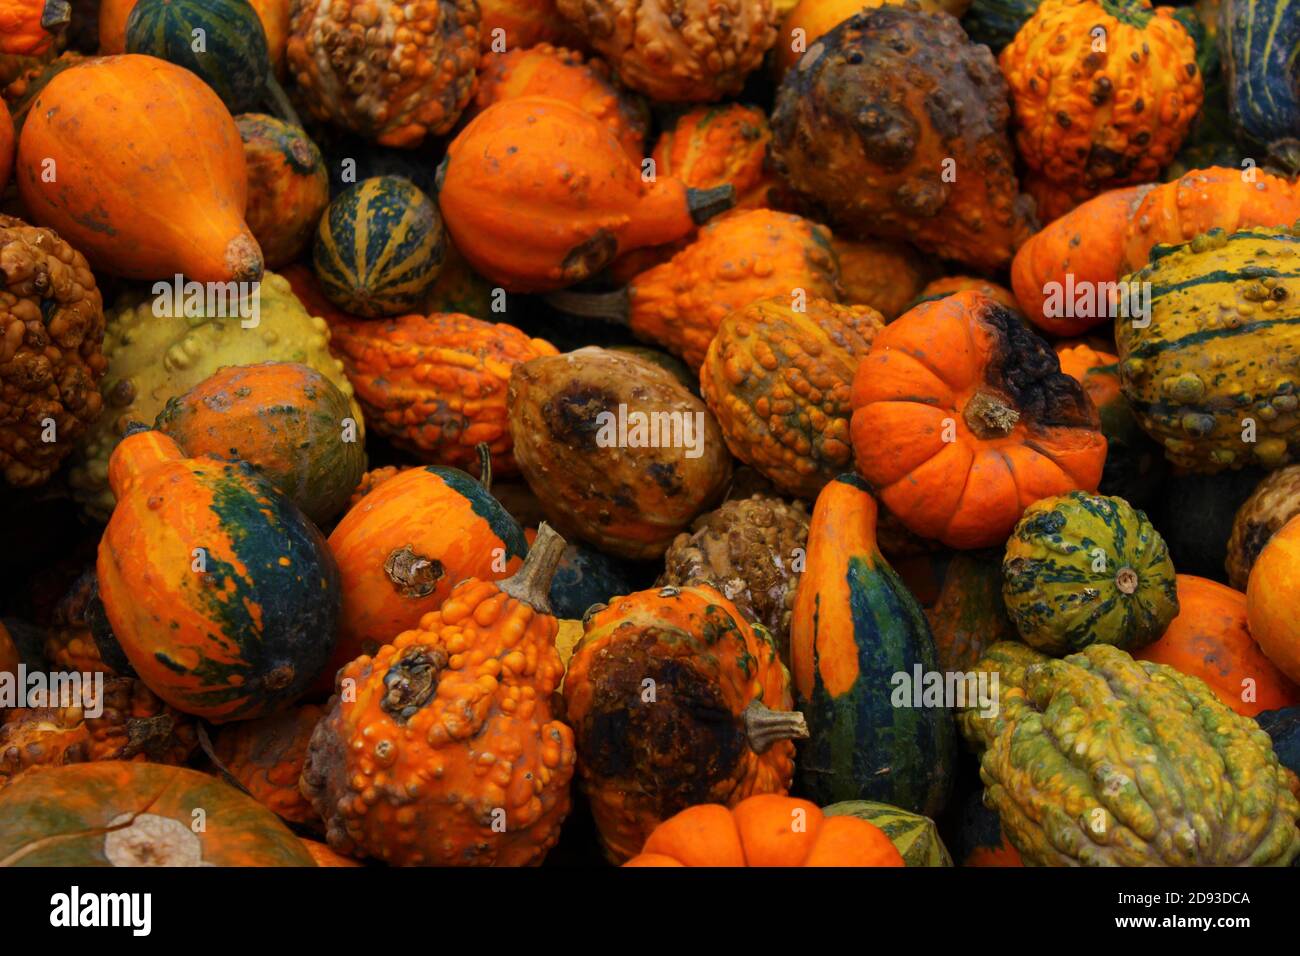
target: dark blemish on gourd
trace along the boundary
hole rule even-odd
[[[684,490],[675,463],[655,462],[647,466],[646,473],[664,493],[667,497],[673,497],[681,494]]]
[[[566,255],[561,264],[562,276],[566,282],[576,282],[585,279],[598,272],[611,262],[617,254],[618,242],[613,233],[606,229],[601,229],[586,240],[575,247]]]
[[[541,413],[549,431],[555,440],[584,451],[594,451],[598,448],[597,437],[600,430],[599,417],[601,412],[616,413],[619,400],[617,396],[602,388],[595,386],[570,385],[542,405]]]

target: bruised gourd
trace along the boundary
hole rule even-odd
[[[569,785],[575,763],[574,734],[552,711],[552,697],[565,673],[555,646],[558,625],[545,596],[565,541],[543,524],[528,560],[514,576],[500,583],[471,578],[459,584],[440,608],[378,650],[349,664],[342,673],[355,692],[334,697],[312,738],[300,785],[326,823],[328,844],[336,851],[373,857],[397,865],[519,866],[539,863],[555,842],[570,804]]]
[[[577,741],[581,785],[588,796],[607,857],[619,863],[636,854],[658,823],[696,802],[734,806],[755,793],[785,794],[793,777],[794,740],[807,735],[802,715],[793,711],[789,675],[778,656],[774,641],[761,625],[750,625],[732,603],[710,586],[651,589],[616,599],[609,607],[594,609],[584,621],[584,636],[571,658],[563,687],[567,717]]]

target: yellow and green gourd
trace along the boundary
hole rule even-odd
[[[329,352],[330,331],[323,318],[310,316],[283,277],[267,271],[260,283],[257,325],[245,329],[239,316],[209,317],[198,307],[193,315],[156,315],[154,296],[137,295],[121,299],[107,314],[103,351],[109,363],[101,384],[103,410],[76,452],[69,479],[75,497],[92,518],[106,520],[115,503],[108,482],[108,459],[130,423],[151,424],[171,398],[182,395],[224,366],[238,366],[261,362],[297,362],[317,370],[345,395],[357,426],[356,442],[364,442],[364,421],[341,362]]]
[[[1123,281],[1150,284],[1150,323],[1144,326],[1124,317],[1115,320],[1122,388],[1143,428],[1164,446],[1166,456],[1176,465],[1204,474],[1254,465],[1272,469],[1296,459],[1300,445],[1300,238],[1288,229],[1253,229],[1230,234],[1215,229],[1179,246],[1156,246],[1147,266]]]
[[[320,221],[312,251],[313,268],[322,292],[341,310],[365,318],[401,315],[418,311],[428,297],[441,270],[446,253],[445,235],[440,213],[431,199],[412,182],[402,177],[384,176],[367,179],[349,188],[333,200]]]
[[[1003,595],[1008,614],[1025,642],[1046,654],[1061,655],[1101,642],[1132,650],[1158,639],[1178,612],[1175,572],[1164,541],[1143,512],[1134,509],[1122,499],[1077,491],[1037,501],[1026,510],[1008,542],[1003,562]]]

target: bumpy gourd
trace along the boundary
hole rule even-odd
[[[1096,490],[1107,450],[1095,410],[1079,383],[1061,372],[1055,353],[1011,312],[976,292],[966,291],[917,306],[876,335],[870,355],[859,364],[853,387],[851,433],[858,470],[877,491],[882,503],[914,533],[961,549],[1002,544],[1027,506],[1042,497],[1075,489]]]
[[[455,245],[474,269],[513,293],[557,290],[595,275],[624,251],[676,241],[734,202],[734,192],[728,186],[699,192],[670,177],[643,178],[640,164],[628,156],[614,132],[586,111],[563,100],[531,96],[497,101],[473,119],[452,142],[438,171],[439,204]]]
[[[1155,180],[1177,152],[1202,102],[1203,88],[1194,41],[1170,7],[1154,7],[1146,0],[1044,0],[1000,55],[999,62],[1012,95],[1018,152],[1029,169],[1061,188],[1081,188],[1093,194],[1107,188]]]
[[[775,166],[792,187],[823,210],[829,222],[854,236],[905,239],[925,250],[985,271],[1006,267],[1017,244],[1029,234],[1028,203],[1019,198],[1007,125],[1008,112],[1004,82],[988,49],[971,43],[951,16],[890,5],[854,16],[825,34],[783,79],[772,118]]]
[[[256,281],[263,275],[262,253],[243,218],[247,199],[247,177],[243,147],[237,126],[217,95],[201,79],[182,67],[152,57],[130,54],[87,60],[61,71],[38,93],[25,119],[18,152],[18,187],[25,206],[37,223],[51,227],[80,250],[94,266],[128,278],[156,280],[179,274],[201,282]]]
[[[474,0],[430,0],[424,3],[372,3],[367,0],[294,0],[286,58],[301,95],[312,115],[378,142],[381,146],[416,147],[429,135],[441,135],[451,130],[471,96],[479,54],[479,10]]]
[[[499,583],[471,578],[458,586],[440,609],[424,616],[418,629],[403,632],[372,657],[364,655],[344,668],[343,677],[355,681],[355,694],[336,696],[313,736],[300,785],[326,822],[329,846],[341,852],[365,854],[396,865],[525,865],[539,863],[556,840],[570,804],[569,785],[575,763],[574,733],[553,715],[551,700],[565,672],[554,645],[558,626],[546,601],[550,578],[565,542],[545,525],[519,574]]]
[[[326,711],[320,706],[305,704],[281,713],[253,720],[237,722],[223,727],[214,742],[214,752],[220,763],[219,769],[233,777],[252,797],[282,818],[293,822],[319,826],[320,819],[298,785],[314,729]]]
[[[532,359],[557,354],[554,347],[509,325],[453,314],[410,314],[387,320],[340,319],[332,323],[332,344],[354,386],[372,429],[429,463],[477,469],[479,442],[489,445],[494,475],[517,474],[507,419],[509,406],[507,388],[513,368]]]
[[[1234,588],[1244,591],[1248,583],[1250,571],[1260,552],[1274,534],[1300,513],[1300,465],[1291,465],[1268,474],[1237,510],[1233,523],[1225,565],[1229,581]]]
[[[998,812],[1004,832],[1027,865],[1144,866],[1288,865],[1300,852],[1300,807],[1267,736],[1254,721],[1231,712],[1202,681],[1160,664],[1137,661],[1110,645],[1094,645],[1061,660],[1048,659],[1021,644],[1003,643],[993,646],[978,667],[998,675],[999,706],[993,716],[968,708],[960,719],[964,736],[979,752],[986,801]]]
[[[878,331],[884,327],[882,316],[869,306],[843,306],[815,298],[793,308],[789,295],[757,301],[731,313],[721,322],[700,372],[701,394],[717,419],[729,449],[740,460],[756,468],[785,493],[811,499],[853,460],[849,428],[853,378],[859,361],[865,358]]]
[[[51,47],[57,33],[67,26],[71,19],[71,4],[66,0],[9,0],[0,11],[0,53],[7,55],[33,56],[43,53]]]
[[[217,723],[260,716],[282,708],[302,694],[324,666],[335,644],[340,597],[338,570],[322,535],[296,507],[243,462],[186,458],[174,441],[155,430],[130,433],[116,448],[110,461],[109,476],[117,502],[98,549],[97,577],[105,618],[116,641],[145,685],[173,707]]]
[[[54,607],[52,618],[43,647],[45,657],[56,670],[77,671],[86,673],[102,672],[111,676],[114,671],[103,660],[93,635],[88,615],[90,605],[96,594],[95,573],[93,563],[76,580]],[[0,662],[0,670],[5,669]]]
[[[1061,655],[1101,642],[1129,650],[1145,646],[1160,637],[1179,611],[1175,573],[1165,542],[1143,512],[1137,511],[1121,499],[1075,492],[1041,500],[1027,508],[1007,544],[1002,566],[1006,607],[1024,642],[1047,654]]]
[[[1116,323],[1122,387],[1143,428],[1164,446],[1167,457],[1177,466],[1208,473],[1255,464],[1274,469],[1292,460],[1300,450],[1300,398],[1296,371],[1300,358],[1300,235],[1255,229],[1227,235],[1218,229],[1177,247],[1157,247],[1149,265],[1123,281],[1151,284],[1150,324],[1121,320]]]
[[[731,474],[731,461],[716,421],[701,402],[666,370],[628,354],[592,347],[556,356],[543,357],[514,366],[506,399],[515,460],[555,527],[615,556],[638,559],[660,557],[680,531],[721,496]]]
[[[710,0],[686,0],[667,8],[652,0],[556,0],[557,8],[579,31],[590,45],[610,63],[625,83],[661,102],[689,102],[712,101],[739,93],[747,74],[757,68],[776,38],[776,15],[771,0],[746,0],[723,7]]]
[[[679,178],[691,188],[709,189],[728,184],[735,190],[737,209],[765,207],[769,204],[769,191],[777,182],[767,169],[766,156],[772,133],[766,115],[760,108],[737,103],[697,107],[682,114],[660,136],[651,155],[655,163],[655,174]]]
[[[773,639],[760,625],[750,625],[735,606],[710,586],[653,589],[618,598],[608,608],[594,608],[584,621],[584,636],[570,660],[563,688],[567,718],[573,728],[580,758],[580,782],[589,799],[607,857],[619,863],[636,854],[657,824],[694,803],[720,803],[733,807],[754,793],[786,794],[794,771],[794,739],[806,736],[804,720],[792,707],[789,673],[779,659]]]
[[[183,394],[223,367],[268,361],[298,362],[317,370],[347,397],[358,427],[357,442],[363,441],[364,422],[341,362],[329,353],[329,329],[323,318],[309,316],[283,276],[268,273],[260,283],[258,326],[244,329],[238,314],[211,315],[204,304],[196,316],[155,314],[154,301],[137,295],[125,297],[108,313],[103,352],[108,364],[101,387],[104,411],[77,451],[70,478],[75,497],[90,514],[104,521],[114,505],[108,485],[108,458],[131,422],[152,423],[170,398]],[[233,313],[231,308],[217,308],[218,312]]]
[[[53,231],[31,226],[13,217],[0,216],[0,401],[0,475],[12,486],[33,486],[46,482],[99,416],[104,405],[98,387],[108,365],[102,350],[105,324],[101,296],[85,257]]]
[[[329,202],[329,179],[320,150],[300,128],[265,114],[249,113],[235,117],[244,146],[249,181],[246,220],[262,251],[267,268],[275,269],[296,260],[307,246]]]
[[[793,4],[781,22],[778,39],[772,57],[778,80],[826,33],[840,23],[865,9],[882,6],[889,3],[904,4],[909,0],[802,0]],[[918,0],[919,9],[926,12],[945,11],[959,18],[970,0]]]

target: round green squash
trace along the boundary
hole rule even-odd
[[[627,570],[619,560],[585,545],[567,544],[552,580],[549,597],[554,615],[558,618],[581,619],[587,609],[594,605],[607,603],[614,597],[631,593],[636,589]]]
[[[822,808],[826,816],[853,816],[867,821],[882,830],[899,851],[908,867],[952,867],[954,862],[941,839],[934,821],[927,817],[879,802],[859,800],[841,802]]]
[[[312,252],[313,268],[323,293],[341,310],[363,317],[373,318],[411,313],[423,305],[437,279],[445,257],[445,234],[438,208],[425,193],[404,177],[382,176],[359,182],[332,201],[319,224]]]
[[[273,812],[214,776],[181,767],[126,761],[104,761],[58,766],[27,773],[0,792],[0,866],[78,867],[191,866],[315,866],[302,842]]]
[[[1233,124],[1241,141],[1266,147],[1273,158],[1294,172],[1300,163],[1300,79],[1300,0],[1222,0],[1219,17],[1219,46]]]
[[[341,513],[365,471],[366,455],[348,398],[318,371],[299,363],[275,362],[222,368],[183,395],[171,398],[157,417],[155,427],[174,439],[189,457],[208,456],[248,462],[319,526]]]
[[[263,98],[270,69],[270,60],[265,32],[257,13],[247,0],[138,0],[126,22],[126,53],[150,55],[186,68],[197,75],[218,94],[231,113],[245,112],[257,106]]]
[[[1144,514],[1121,499],[1076,491],[1034,502],[1025,512],[1009,539],[1002,566],[1003,595],[1009,615],[1024,642],[1046,654],[1062,655],[1100,642],[1132,650],[1158,639],[1178,612],[1175,572],[1165,542]]]
[[[320,150],[301,128],[266,114],[249,113],[235,117],[243,143],[248,173],[248,198],[245,220],[259,245],[267,268],[275,269],[295,261],[307,249],[329,202],[329,179]]]

